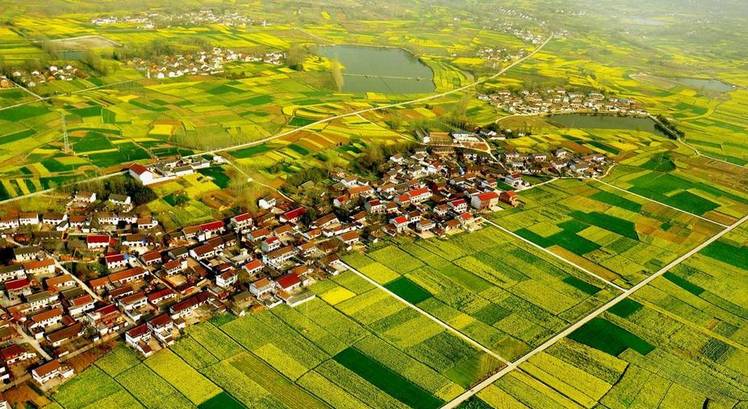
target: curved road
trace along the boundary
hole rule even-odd
[[[368,108],[360,110],[328,117],[303,126],[279,133],[275,135],[254,141],[222,148],[200,152],[189,156],[199,156],[205,154],[212,154],[250,147],[265,143],[297,132],[339,119],[387,109],[401,107],[428,101],[463,91],[494,79],[504,74],[508,70],[532,57],[548,44],[552,39],[554,35],[551,35],[541,44],[531,52],[525,56],[521,58],[492,75],[463,86],[447,91],[411,100]]]

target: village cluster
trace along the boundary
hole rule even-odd
[[[609,113],[643,116],[647,114],[635,100],[604,95],[599,92],[575,92],[562,89],[546,89],[541,91],[534,91],[524,90],[517,92],[503,90],[489,94],[482,94],[477,97],[481,100],[488,102],[508,112],[515,114],[547,114],[580,112]]]
[[[480,49],[476,54],[477,57],[483,59],[484,61],[496,64],[502,62],[511,62],[524,57],[528,54],[525,49],[520,49],[514,52],[505,48],[495,47],[486,47]]]
[[[187,157],[162,160],[147,166],[138,164],[134,164],[128,168],[128,172],[132,177],[139,181],[142,185],[146,186],[151,184],[163,182],[192,174],[201,169],[226,163],[226,159],[218,155],[204,155],[206,156]]]
[[[7,241],[15,245],[11,262],[0,269],[3,320],[0,324],[0,338],[4,346],[0,351],[0,379],[29,377],[46,389],[74,375],[66,360],[103,341],[124,335],[126,343],[146,357],[174,342],[184,327],[228,310],[240,316],[254,309],[272,308],[282,303],[297,306],[315,297],[305,288],[311,283],[343,272],[349,267],[339,258],[342,253],[370,245],[387,236],[414,235],[423,238],[439,237],[480,228],[483,213],[521,205],[518,192],[530,186],[515,169],[532,175],[535,168],[548,169],[550,163],[577,163],[572,153],[561,149],[550,155],[517,155],[506,153],[499,162],[484,154],[464,150],[456,155],[454,149],[431,152],[421,149],[409,155],[395,154],[378,167],[381,177],[370,182],[343,171],[334,171],[325,204],[309,209],[280,194],[259,199],[257,212],[239,214],[224,220],[214,220],[164,234],[156,218],[149,214],[136,214],[130,196],[111,194],[104,200],[92,192],[74,192],[64,213],[23,213],[6,216],[0,220],[0,230]],[[128,173],[145,185],[172,178],[216,159],[203,158],[198,161],[186,159],[147,166],[132,163]],[[85,273],[67,263],[95,266]],[[595,164],[598,170],[607,162],[604,157]]]
[[[214,11],[210,9],[202,9],[200,10],[177,14],[163,13],[153,11],[136,15],[116,16],[112,15],[99,17],[92,19],[91,23],[98,26],[121,24],[125,24],[136,25],[138,29],[147,30],[173,26],[197,26],[215,24],[223,25],[233,27],[245,27],[255,25],[266,26],[270,24],[265,20],[256,20],[237,12],[227,11],[220,13]]]
[[[234,51],[230,49],[216,47],[211,50],[187,54],[180,54],[155,57],[150,59],[134,58],[128,61],[129,65],[133,66],[139,71],[144,73],[146,77],[160,79],[181,77],[187,75],[214,75],[224,72],[224,64],[240,62],[265,63],[276,65],[282,65],[285,60],[285,53],[278,51],[272,51],[260,54],[253,53],[251,54]]]
[[[0,75],[0,88],[12,88],[15,82],[29,88],[33,88],[44,83],[56,81],[71,81],[75,79],[87,77],[85,72],[69,64],[64,66],[51,65],[39,70],[30,70],[16,69],[6,75]]]

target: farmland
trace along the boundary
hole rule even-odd
[[[138,187],[132,214],[159,220],[147,240],[166,262],[174,248],[202,244],[187,238],[183,228],[248,213],[257,221],[270,214],[274,222],[296,205],[307,211],[285,245],[320,244],[300,233],[319,215],[334,214],[361,235],[361,242],[351,246],[332,230],[318,239],[346,245],[333,250],[351,270],[333,273],[320,257],[291,259],[311,267],[302,287],[316,297],[293,308],[283,304],[267,309],[257,296],[241,316],[226,313],[182,328],[177,342],[145,359],[118,338],[113,349],[60,385],[38,391],[52,402],[46,408],[417,408],[456,407],[464,393],[471,398],[459,408],[595,408],[662,407],[741,408],[748,399],[748,225],[748,144],[745,2],[632,1],[383,1],[344,0],[249,2],[187,1],[118,2],[6,0],[0,12],[0,166],[0,217],[31,211],[46,215],[64,211],[73,190],[105,191],[113,186]],[[434,175],[469,201],[483,190],[508,190],[516,169],[531,187],[517,189],[519,205],[497,204],[494,212],[470,210],[478,218],[475,231],[441,234],[448,221],[426,211],[416,217],[437,220],[433,233],[416,234],[415,227],[387,236],[396,214],[367,213],[359,226],[353,212],[330,202],[351,188],[338,175],[352,175],[378,190],[385,182],[384,163],[400,149],[437,156]],[[253,282],[236,260],[268,255],[240,233],[235,255],[189,261],[199,277],[176,289],[180,301],[195,291],[215,293],[226,306]],[[580,108],[563,121],[555,111],[528,113],[493,102],[491,95],[539,93],[630,101],[638,113]],[[50,244],[54,224],[2,232],[3,264],[10,264],[19,245],[39,245],[60,261],[57,249],[84,243],[82,229]],[[148,186],[139,186],[124,172],[133,162],[155,167],[188,158],[212,164]],[[179,73],[160,61],[219,50],[254,56],[278,53],[278,62],[249,58]],[[119,252],[120,244],[88,259],[76,248],[63,255],[85,274],[111,271],[101,255]],[[30,86],[27,73],[69,65],[80,74],[61,81],[41,73]],[[237,267],[237,283],[223,294],[215,277],[226,262]],[[426,179],[406,165],[395,189],[400,195]],[[472,131],[490,151],[454,147],[457,134]],[[593,175],[571,174],[570,167],[593,165],[600,154],[606,167]],[[430,178],[428,209],[455,199],[454,192],[442,198]],[[9,323],[23,332],[29,318],[11,304]],[[178,19],[207,9],[219,19],[208,23]],[[559,147],[571,153],[564,172],[555,168]],[[464,189],[458,180],[476,176],[492,182]],[[277,197],[278,207],[258,210],[258,198]],[[291,270],[272,267],[263,271],[272,280]],[[504,166],[511,153],[521,157],[515,171]],[[95,307],[119,302],[105,291]],[[49,290],[43,279],[34,278],[29,285],[40,291]],[[105,227],[115,243],[122,226]],[[9,401],[23,402],[9,383]],[[112,210],[102,197],[96,212]],[[231,12],[252,23],[234,24]],[[418,206],[399,206],[408,217]],[[62,363],[90,358],[61,356]],[[84,336],[94,344],[101,342],[89,331]],[[454,181],[445,170],[455,163]]]
[[[511,360],[523,355],[569,323],[611,298],[613,294],[603,283],[552,258],[540,255],[525,244],[492,227],[487,227],[478,232],[450,238],[448,241],[434,240],[425,241],[399,240],[364,256],[356,255],[348,257],[347,263],[401,297],[464,333],[505,358]]]
[[[250,407],[362,407],[402,407],[415,405],[424,408],[436,408],[501,367],[501,362],[481,352],[349,272],[334,280],[321,282],[312,289],[321,296],[297,308],[279,307],[273,311],[229,320],[218,326],[208,322],[194,326],[169,350],[164,350],[142,361],[129,349],[120,346],[54,395],[55,403],[67,409],[106,404],[121,399],[131,402],[132,407],[227,407],[244,405]],[[97,387],[97,395],[84,395],[85,388]]]

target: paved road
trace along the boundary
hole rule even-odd
[[[490,76],[451,90],[407,101],[377,106],[360,110],[328,117],[303,126],[279,133],[275,135],[254,141],[197,153],[190,156],[198,156],[206,154],[212,154],[250,147],[265,143],[294,133],[302,130],[312,128],[335,120],[358,115],[365,113],[401,107],[428,101],[463,91],[494,79],[502,75],[510,69],[532,57],[541,50],[552,40],[553,36],[551,35],[541,44],[535,49],[527,55],[500,70],[500,71]]]
[[[509,361],[495,352],[491,350],[449,325],[399,296],[346,263],[343,263],[346,268],[376,287],[382,290],[391,296],[410,307],[437,324],[470,344],[476,348],[492,356],[507,365],[512,365]]]
[[[718,233],[683,255],[679,257],[661,269],[607,303],[595,310],[545,342],[525,355],[513,362],[508,366],[474,387],[468,390],[442,407],[445,409],[450,409],[455,408],[460,404],[474,395],[487,387],[532,357],[544,351],[585,324],[633,294],[637,291],[684,261],[710,244],[719,239],[739,226],[748,219],[748,215]]]
[[[518,235],[505,227],[501,226],[490,220],[483,218],[484,222],[510,235],[555,258],[581,271],[599,281],[603,282],[604,284],[614,288],[619,291],[626,291],[625,289],[615,284],[579,265],[527,239]]]
[[[52,358],[41,346],[39,342],[35,339],[26,333],[22,327],[18,324],[14,324],[17,333],[22,337],[24,341],[28,343],[42,356],[47,360],[51,360]]]
[[[554,37],[551,35],[538,47],[526,56],[509,65],[498,72],[490,76],[458,88],[429,96],[407,101],[374,107],[338,115],[319,120],[310,124],[279,133],[275,135],[258,140],[250,142],[212,150],[199,152],[185,157],[198,157],[207,154],[215,154],[223,152],[255,146],[289,135],[302,130],[307,129],[342,118],[360,115],[364,113],[388,109],[389,108],[400,107],[431,100],[468,89],[503,75],[506,71],[532,57],[546,45]],[[36,192],[0,201],[0,204],[7,203],[50,192],[55,189],[47,189],[45,190]],[[72,94],[76,94],[126,83],[133,82],[134,80],[123,81],[85,89],[73,92]],[[30,101],[0,108],[0,111],[32,103],[49,100],[61,96],[55,94],[54,96],[44,97],[37,101]],[[123,172],[77,181],[74,184],[104,179]]]
[[[658,201],[627,190],[604,181],[598,178],[590,179],[609,187],[635,196],[648,201],[664,206],[682,213],[684,213],[708,222],[714,224],[718,225],[724,228],[728,227],[728,225],[723,224],[696,214],[680,209]]]
[[[41,102],[50,100],[64,96],[68,94],[59,94],[43,97],[40,96],[32,92],[26,88],[19,85],[19,89],[20,88],[34,96],[36,100],[27,101],[7,106],[0,107],[0,111],[6,110],[22,106]],[[71,92],[69,94],[78,94],[100,89],[108,88],[113,86],[140,81],[138,80],[126,80],[87,88]]]

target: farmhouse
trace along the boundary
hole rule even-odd
[[[200,307],[208,302],[212,297],[208,292],[200,292],[182,301],[171,306],[169,309],[172,319],[185,318],[191,314]]]
[[[87,235],[86,240],[87,246],[89,250],[102,249],[108,247],[111,238],[107,235]]]
[[[137,180],[143,185],[148,185],[154,183],[155,177],[154,173],[144,166],[139,164],[132,164],[128,170],[130,175]]]
[[[55,359],[32,370],[32,378],[41,385],[43,385],[53,379],[59,377],[66,379],[72,377],[74,374],[74,370],[70,367],[61,364],[59,360]]]
[[[482,210],[483,209],[489,209],[494,207],[498,205],[499,199],[499,194],[494,191],[492,191],[481,193],[471,196],[471,206],[476,209]]]
[[[259,298],[274,291],[276,287],[275,282],[267,278],[263,278],[259,280],[254,282],[250,286],[249,290],[251,294],[258,298]]]

